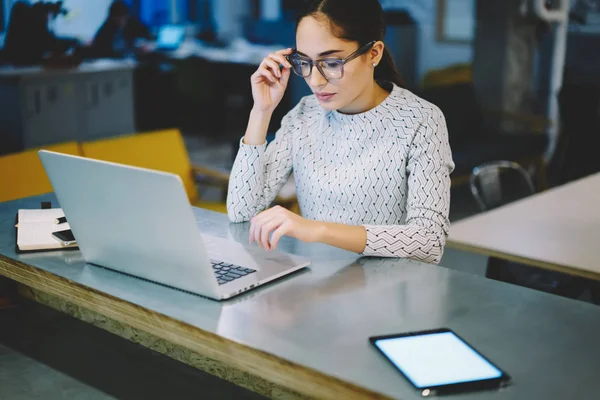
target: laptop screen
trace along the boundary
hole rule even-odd
[[[159,33],[157,41],[157,46],[162,47],[173,48],[179,46],[183,40],[185,36],[185,27],[177,25],[168,25],[161,27]]]

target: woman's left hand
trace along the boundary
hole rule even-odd
[[[271,250],[275,249],[279,240],[284,235],[298,239],[305,242],[314,242],[318,240],[322,225],[318,221],[307,220],[296,214],[280,206],[276,206],[262,212],[251,219],[250,232],[249,240],[251,244],[255,242],[260,246],[266,250]]]

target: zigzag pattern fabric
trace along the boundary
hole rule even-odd
[[[282,119],[282,125],[275,138],[269,145],[253,146],[241,143],[231,174],[227,201],[228,215],[232,222],[244,222],[265,209],[272,203],[279,190],[293,171],[301,213],[306,219],[365,226],[367,233],[367,243],[363,255],[370,256],[410,258],[431,263],[439,263],[449,230],[450,174],[454,168],[445,120],[440,108],[395,85],[387,99],[373,109],[361,114],[347,115],[322,109],[314,95],[305,97]]]

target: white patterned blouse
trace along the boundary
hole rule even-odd
[[[271,143],[257,146],[247,145],[242,142],[232,170],[227,199],[228,216],[232,222],[245,222],[268,207],[293,171],[298,200],[302,216],[308,219],[364,226],[367,232],[367,241],[363,256],[403,257],[439,264],[449,230],[450,174],[454,168],[445,120],[439,108],[404,89],[394,85],[389,96],[376,107],[364,113],[348,115],[322,109],[314,95],[305,97],[283,118],[281,127]]]

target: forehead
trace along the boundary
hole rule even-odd
[[[312,58],[317,58],[320,53],[332,50],[341,50],[344,52],[334,54],[337,56],[347,52],[356,46],[352,42],[341,39],[333,35],[329,22],[325,19],[317,18],[310,16],[302,19],[298,26],[296,34],[296,46],[298,51],[303,53]]]

